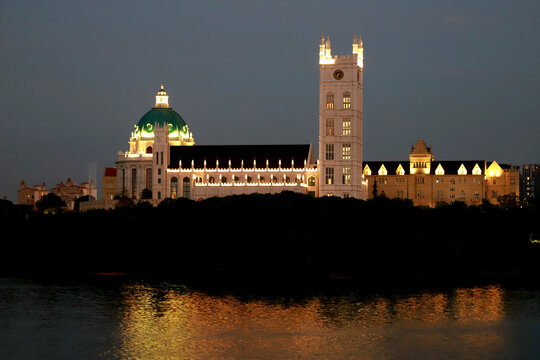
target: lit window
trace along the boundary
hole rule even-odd
[[[444,170],[441,164],[439,164],[435,171],[435,174],[438,175],[444,175]]]
[[[325,178],[327,184],[329,185],[334,184],[334,168],[330,167],[328,167],[325,169],[326,179]]]
[[[343,95],[343,109],[350,109],[351,107],[351,96],[350,92],[344,92]]]
[[[308,176],[308,186],[315,186],[316,182],[315,178],[314,176],[310,176],[309,178]]]
[[[464,165],[465,164],[461,164],[460,168],[458,170],[458,175],[466,175],[467,173],[467,171]]]
[[[210,176],[208,179],[209,184],[210,183],[214,183],[215,181],[214,177]]]
[[[385,164],[382,164],[378,172],[378,175],[386,175],[388,174],[387,170],[384,165]]]
[[[401,164],[400,163],[396,171],[397,176],[398,175],[405,175],[405,172]]]
[[[334,144],[326,144],[325,147],[326,153],[326,157],[325,155],[326,160],[334,160]]]
[[[481,170],[478,164],[475,164],[475,166],[472,171],[472,174],[475,175],[481,175]]]
[[[343,144],[342,149],[342,159],[345,160],[350,160],[351,156],[351,144]]]
[[[334,129],[334,119],[332,118],[327,118],[326,121],[326,135],[328,136],[332,136],[335,134]]]
[[[178,180],[176,177],[172,177],[174,178],[171,178],[171,189],[170,191],[172,199],[177,197],[178,189]]]
[[[342,175],[342,183],[345,185],[350,185],[351,183],[351,168],[343,168]]]
[[[351,134],[351,119],[349,118],[344,118],[342,124],[342,135],[345,136],[350,136]]]
[[[326,96],[326,109],[330,110],[334,109],[334,95],[332,92],[328,92]]]
[[[465,193],[462,189],[460,193],[460,198],[465,198]]]

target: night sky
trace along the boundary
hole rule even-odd
[[[189,125],[197,144],[279,144],[318,143],[318,45],[321,32],[331,36],[333,55],[350,54],[354,31],[363,36],[365,53],[364,86],[364,160],[408,160],[409,147],[421,138],[432,145],[436,160],[483,159],[516,164],[540,162],[540,2],[523,0],[411,1],[245,1],[1,1],[0,8],[0,194],[15,202],[21,179],[29,185],[46,183],[48,188],[70,177],[76,182],[88,181],[88,163],[97,161],[97,176],[100,180],[105,166],[113,166],[118,150],[128,150],[128,140],[134,125],[154,105],[154,95],[164,82],[171,104]]]

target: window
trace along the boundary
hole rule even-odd
[[[122,196],[126,195],[125,194],[126,180],[126,178],[125,169],[122,169]]]
[[[160,199],[161,199],[161,193],[162,192],[158,191],[158,195],[157,198]]]
[[[477,191],[475,191],[474,196],[477,200],[479,197],[479,192]]]
[[[350,160],[351,156],[351,144],[347,143],[342,145],[342,159],[345,160]]]
[[[159,165],[159,152],[157,152],[156,155],[156,165]]]
[[[351,134],[351,119],[349,118],[344,118],[342,122],[342,135],[345,136],[350,136]]]
[[[403,184],[405,179],[406,178],[401,177],[397,177],[399,178],[396,178],[396,183],[399,184]]]
[[[163,165],[163,152],[161,152],[161,165]]]
[[[326,157],[325,155],[326,160],[334,160],[334,144],[326,144],[325,147],[326,153],[325,151]]]
[[[343,168],[342,173],[342,183],[345,185],[350,185],[351,183],[351,168]]]
[[[211,183],[215,183],[215,181],[214,177],[210,176],[208,179],[208,182]]]
[[[343,95],[343,109],[350,109],[351,107],[351,96],[350,92],[344,92]]]
[[[382,185],[387,184],[387,178],[379,178],[378,177],[377,182]]]
[[[251,183],[252,182],[252,178],[250,176],[246,176],[246,181],[247,183]]]
[[[417,180],[417,184],[424,184],[424,177],[417,177],[416,180]]]
[[[439,190],[438,189],[436,196],[438,200],[442,199],[443,197],[443,191]]]
[[[183,180],[183,197],[189,199],[190,197],[190,181],[189,177],[184,177]]]
[[[239,182],[239,177],[237,176],[233,176],[233,180],[236,184],[237,183]]]
[[[496,191],[492,191],[492,198],[497,198],[497,192]]]
[[[178,189],[178,180],[176,177],[172,177],[174,178],[171,178],[171,185],[170,193],[172,198],[174,199],[177,197]]]
[[[161,175],[161,169],[158,169],[158,175]]]
[[[455,198],[455,194],[451,193],[450,196],[451,199],[454,199]]]
[[[153,153],[152,152],[152,148],[153,147],[149,146],[146,148],[146,153],[149,154]]]
[[[158,184],[161,184],[161,178],[158,178]]]
[[[460,193],[460,198],[463,198],[461,199],[465,198],[465,193],[462,189]]]
[[[145,188],[151,191],[152,189],[152,168],[147,168],[146,171],[146,181]]]
[[[222,184],[223,183],[227,183],[227,178],[225,176],[221,176],[220,180]]]
[[[325,178],[327,184],[329,185],[334,184],[334,168],[332,167],[328,167],[325,169],[326,179]]]
[[[417,190],[416,195],[417,198],[424,198],[424,191],[422,190]]]
[[[512,177],[510,180],[510,184],[515,184],[516,181],[515,178]]]
[[[334,136],[335,132],[334,131],[334,119],[332,118],[327,118],[326,121],[326,135],[329,136]]]
[[[132,168],[131,189],[132,187],[132,197],[135,198],[137,194],[137,170],[136,168]]]
[[[315,186],[316,182],[315,178],[314,176],[310,176],[309,178],[308,176],[308,186]]]
[[[326,109],[331,110],[335,109],[334,108],[334,96],[333,92],[328,92],[326,96]]]

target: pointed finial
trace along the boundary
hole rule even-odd
[[[358,42],[359,46],[359,48],[363,48],[363,40],[361,35]]]
[[[164,84],[161,84],[161,90],[165,89],[164,88]]]
[[[356,33],[357,32],[354,32],[353,41],[354,44],[358,43],[358,37]]]
[[[324,45],[325,41],[324,35],[325,34],[321,33],[320,41],[320,45]]]
[[[328,36],[326,42],[326,47],[329,48],[330,48],[330,36]]]

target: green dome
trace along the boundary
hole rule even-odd
[[[170,137],[185,137],[189,136],[189,130],[187,125],[180,115],[171,108],[158,108],[154,107],[143,116],[135,127],[135,136],[152,137],[154,136],[154,127],[156,123],[163,127],[165,122],[168,123]]]

